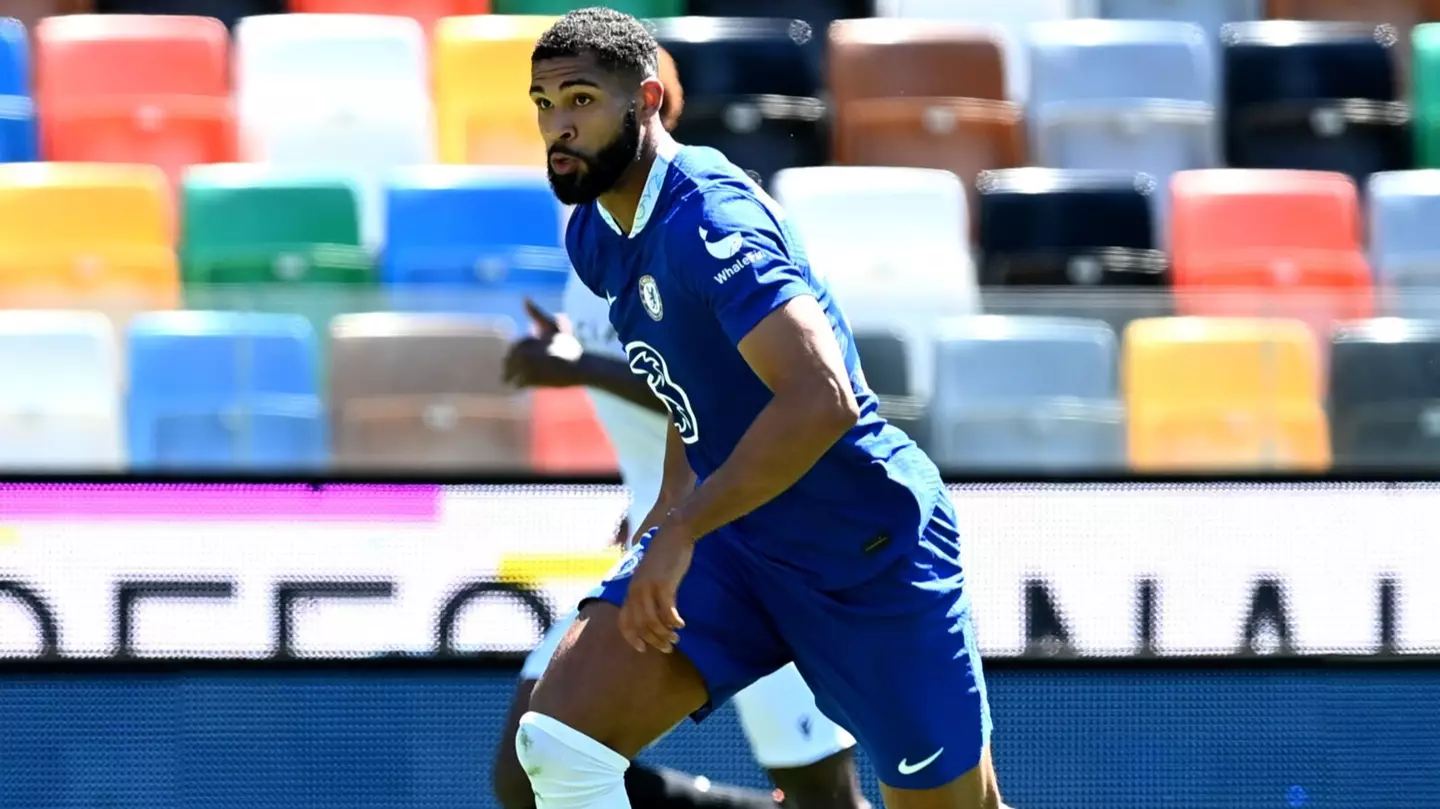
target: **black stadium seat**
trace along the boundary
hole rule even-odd
[[[1413,163],[1408,110],[1401,98],[1391,38],[1371,24],[1272,20],[1228,25],[1223,36],[1226,111],[1225,148],[1228,165],[1238,168],[1278,168],[1336,171],[1350,175],[1362,187],[1372,172],[1409,169]]]
[[[979,242],[983,255],[982,284],[993,286],[1038,285],[1042,286],[1159,285],[1165,281],[1164,254],[1156,249],[1155,229],[1148,195],[1159,192],[1150,176],[1116,172],[1027,168],[986,172],[977,183],[979,191]]]
[[[766,18],[791,18],[805,21],[811,28],[815,37],[824,40],[830,23],[836,20],[869,17],[873,12],[873,3],[869,0],[689,0],[688,11],[689,15],[716,17],[720,16]]]
[[[95,10],[100,13],[191,15],[218,18],[231,28],[241,17],[283,13],[288,10],[285,0],[95,0]]]
[[[703,17],[662,18],[653,21],[655,37],[673,57],[685,97],[685,108],[674,135],[683,143],[718,148],[736,163],[766,181],[782,168],[825,164],[828,138],[824,126],[824,105],[819,99],[823,86],[823,42],[794,19],[748,19]]]
[[[1440,321],[1381,319],[1343,325],[1334,332],[1331,357],[1330,414],[1334,463],[1338,467],[1440,467]]]

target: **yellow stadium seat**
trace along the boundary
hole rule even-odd
[[[1321,356],[1313,334],[1302,321],[1286,319],[1175,317],[1132,321],[1125,334],[1123,373],[1129,424],[1130,465],[1140,471],[1197,471],[1274,469],[1323,470],[1330,464],[1328,426],[1323,405]]]
[[[155,166],[95,163],[0,163],[0,301],[5,305],[64,304],[75,308],[108,303],[139,303],[153,307],[173,307],[178,302],[179,274],[173,243],[175,228],[171,191],[164,172]]]
[[[530,57],[535,41],[557,18],[549,16],[480,15],[443,18],[435,31],[433,55],[437,125],[441,161],[454,164],[523,165],[538,166],[544,163],[543,143],[537,130],[535,110],[527,92],[530,85]]]

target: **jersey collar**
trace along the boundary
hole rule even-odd
[[[673,141],[667,141],[659,147],[637,206],[633,227],[627,237],[635,238],[644,228],[652,214],[656,202],[663,188],[664,181],[670,165],[679,148]],[[617,235],[626,236],[624,232],[604,206],[597,201],[596,207],[601,217]]]

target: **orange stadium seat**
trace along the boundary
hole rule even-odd
[[[530,81],[530,55],[537,38],[556,18],[547,16],[483,15],[447,18],[438,23],[433,42],[434,93],[440,160],[453,164],[522,165],[539,166],[544,164],[543,144],[536,126],[534,106],[527,93]]]
[[[152,308],[171,308],[178,303],[179,271],[172,245],[175,231],[172,194],[164,174],[155,166],[118,164],[14,163],[0,165],[0,304],[12,306],[41,305],[77,308],[141,305]]]
[[[37,87],[42,156],[53,161],[151,163],[160,166],[175,183],[187,165],[235,160],[235,131],[230,99],[228,34],[221,21],[205,17],[128,15],[74,15],[45,19],[36,29]]]
[[[588,395],[583,389],[537,389],[531,393],[532,417],[531,444],[532,448],[530,468],[538,472],[566,474],[614,474],[618,468],[615,454],[603,428],[599,423]]]
[[[888,165],[951,170],[961,177],[974,200],[974,180],[980,171],[1016,167],[1025,164],[1025,138],[1020,107],[1006,100],[1004,44],[998,29],[962,23],[878,18],[836,21],[830,29],[829,80],[834,111],[833,146],[836,163],[855,165]]]
[[[441,18],[453,16],[488,14],[491,10],[489,0],[290,0],[290,11],[301,13],[339,13],[406,16],[419,21],[427,31],[433,31]]]
[[[359,314],[338,316],[331,324],[330,406],[335,460],[340,468],[353,471],[479,470],[512,471],[528,468],[530,458],[530,418],[527,400],[502,384],[502,366],[509,340],[506,330],[493,322],[460,316],[417,314]]]
[[[1178,314],[1196,315],[1244,315],[1300,318],[1325,334],[1334,320],[1370,317],[1374,310],[1372,274],[1361,246],[1361,220],[1356,188],[1347,176],[1335,173],[1276,170],[1215,169],[1180,172],[1172,179],[1172,275]]]
[[[1321,361],[1317,341],[1305,324],[1295,320],[1181,317],[1140,319],[1131,323],[1125,333],[1122,376],[1128,418],[1129,458],[1136,471],[1291,469],[1317,471],[1330,464],[1329,431],[1322,398]]]

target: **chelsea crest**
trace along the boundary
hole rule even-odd
[[[644,275],[639,279],[638,290],[641,302],[646,312],[652,320],[660,321],[663,315],[663,305],[657,283],[651,275]]]

